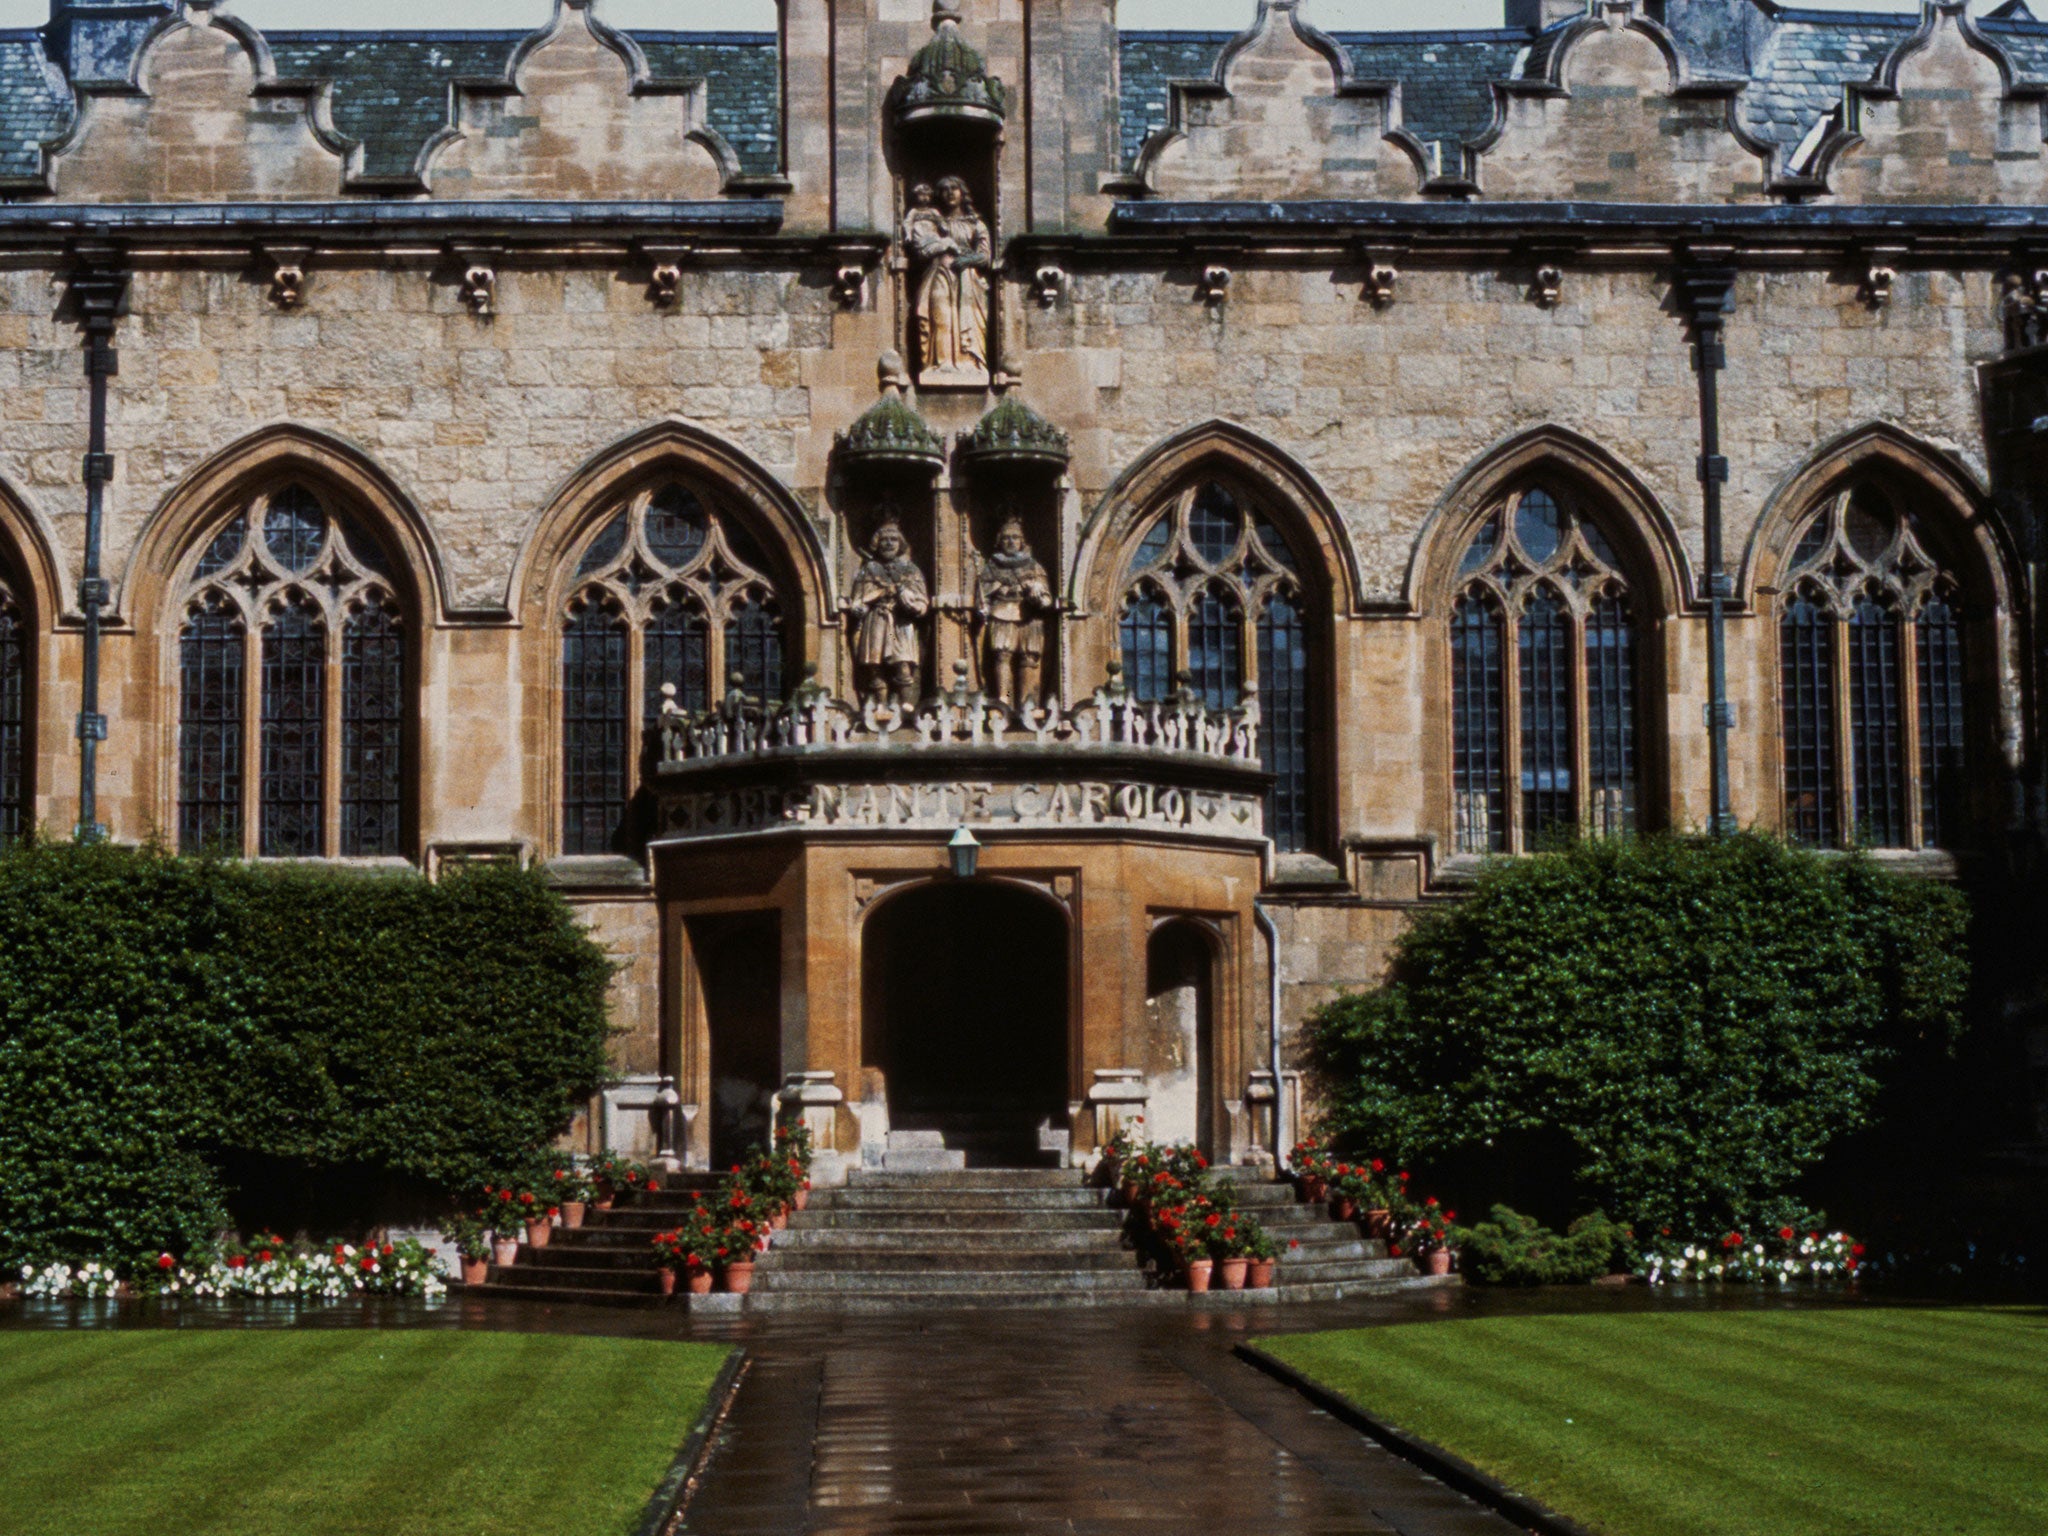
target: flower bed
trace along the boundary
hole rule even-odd
[[[335,1243],[316,1248],[294,1246],[262,1233],[249,1244],[234,1243],[180,1257],[162,1254],[154,1267],[126,1282],[107,1264],[22,1266],[21,1294],[39,1300],[105,1299],[123,1295],[166,1298],[338,1301],[358,1296],[436,1297],[445,1293],[445,1279],[437,1255],[415,1240],[378,1244]]]

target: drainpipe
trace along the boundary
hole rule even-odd
[[[101,573],[105,489],[115,466],[107,447],[108,382],[118,374],[118,356],[114,343],[115,326],[127,295],[130,275],[120,268],[86,256],[70,281],[70,288],[85,335],[89,406],[89,440],[83,468],[87,497],[85,544],[78,600],[84,619],[84,649],[77,733],[80,744],[79,817],[74,836],[81,841],[96,841],[107,833],[97,814],[97,751],[107,736],[107,719],[99,710],[101,618],[110,591]]]
[[[1693,364],[1699,380],[1701,451],[1697,472],[1702,489],[1704,516],[1704,560],[1709,600],[1709,699],[1705,716],[1710,738],[1711,834],[1724,837],[1738,830],[1731,802],[1729,735],[1734,722],[1727,686],[1726,608],[1733,589],[1723,558],[1723,488],[1729,478],[1729,464],[1720,451],[1719,375],[1726,367],[1724,337],[1736,273],[1725,251],[1696,253],[1678,273],[1675,294],[1693,336]]]
[[[1272,1149],[1276,1174],[1286,1172],[1283,1125],[1284,1087],[1282,1072],[1280,936],[1276,925],[1264,904],[1255,900],[1253,906],[1255,924],[1266,937],[1270,945],[1269,1042],[1269,1066],[1273,1082]]]

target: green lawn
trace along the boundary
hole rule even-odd
[[[1959,1308],[1519,1317],[1406,1325],[1265,1340],[1260,1347],[1374,1414],[1461,1456],[1504,1483],[1597,1530],[1630,1536],[2039,1536],[2048,1531],[2048,1310]]]
[[[728,1351],[721,1346],[468,1332],[325,1330],[321,1331],[0,1332],[0,1530],[16,1536],[551,1536],[625,1536],[675,1458]]]

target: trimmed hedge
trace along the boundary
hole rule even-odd
[[[1867,1124],[1886,1069],[1906,1055],[1948,1051],[1959,1037],[1968,982],[1967,903],[1951,887],[1886,871],[1868,857],[1818,855],[1751,834],[1708,843],[1674,838],[1590,841],[1552,854],[1488,864],[1469,899],[1424,918],[1401,940],[1387,985],[1326,1004],[1309,1022],[1310,1048],[1334,1133],[1383,1156],[1430,1167],[1468,1203],[1511,1195],[1559,1215],[1591,1207],[1616,1213],[1646,1234],[1669,1228],[1683,1235],[1743,1229],[1776,1215],[1797,1180],[1838,1138]]]
[[[460,1191],[552,1141],[606,1075],[606,991],[612,965],[537,874],[485,867],[430,886],[413,875],[371,876],[260,867],[109,846],[25,844],[0,852],[0,1266],[113,1257],[129,1264],[209,1239],[226,1221],[222,1163],[253,1158],[369,1170]]]

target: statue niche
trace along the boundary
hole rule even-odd
[[[994,261],[991,231],[978,213],[964,179],[947,175],[934,186],[921,182],[912,187],[900,234],[905,256],[911,267],[913,334],[918,384],[925,387],[986,387],[990,380],[989,355],[990,275]]]
[[[854,653],[858,685],[869,702],[914,708],[919,700],[922,653],[918,625],[930,608],[929,590],[922,572],[911,558],[908,542],[895,518],[888,518],[877,528],[867,557],[859,568],[848,600],[856,621]]]
[[[1021,521],[1014,517],[1005,522],[997,537],[995,551],[982,562],[976,583],[975,608],[984,626],[988,678],[997,699],[1009,709],[1039,704],[1047,630],[1046,617],[1055,607],[1050,577],[1031,550]]]

